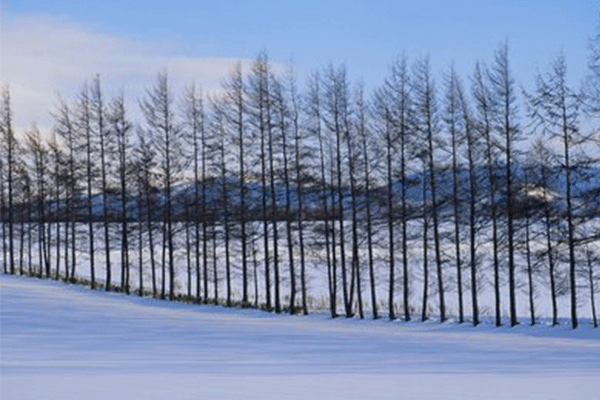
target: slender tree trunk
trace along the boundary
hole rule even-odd
[[[302,311],[304,315],[308,315],[306,278],[306,267],[303,225],[303,213],[304,215],[303,202],[304,193],[302,184],[304,170],[302,164],[302,156],[301,158],[302,145],[300,136],[299,115],[297,100],[297,96],[294,77],[290,77],[290,87],[292,110],[291,108],[292,118],[292,124],[294,132],[295,164],[297,209],[296,215],[297,217],[300,263],[301,295]]]
[[[479,324],[479,318],[477,273],[476,234],[476,209],[477,193],[476,184],[477,176],[474,157],[474,141],[472,129],[469,116],[467,114],[467,105],[463,103],[463,117],[465,125],[465,131],[467,139],[467,146],[469,169],[469,183],[470,187],[469,192],[469,230],[470,262],[471,284],[472,315],[474,327]]]
[[[365,185],[365,206],[367,238],[367,245],[370,287],[372,308],[373,319],[378,319],[378,314],[376,288],[376,284],[374,266],[373,243],[372,232],[371,198],[370,180],[370,164],[368,144],[367,140],[368,134],[366,130],[365,115],[365,106],[363,100],[363,92],[361,86],[359,94],[359,122],[360,136],[362,140],[362,150]]]
[[[166,218],[163,214],[162,229],[162,242],[161,265],[161,299],[166,299],[166,255],[167,249],[167,223]]]
[[[244,305],[248,303],[248,267],[247,244],[246,198],[245,165],[245,154],[243,112],[243,88],[241,72],[240,66],[239,75],[239,80],[236,95],[237,119],[236,124],[238,129],[239,151],[240,162],[239,166],[240,180],[239,184],[240,196],[240,216],[241,234],[242,256],[242,301]]]
[[[314,75],[312,79],[309,92],[310,110],[310,115],[314,121],[314,132],[319,145],[320,189],[321,204],[323,215],[323,220],[325,240],[326,259],[328,283],[329,304],[331,317],[335,318],[337,314],[336,293],[336,282],[335,268],[332,264],[331,260],[330,227],[329,223],[330,219],[326,173],[325,150],[324,138],[322,133],[321,126],[320,80],[318,75]]]
[[[282,141],[281,146],[281,151],[283,159],[283,175],[285,191],[285,215],[286,235],[288,258],[288,265],[290,276],[290,295],[289,312],[294,315],[296,311],[296,276],[294,260],[292,231],[291,200],[291,189],[289,168],[287,134],[286,113],[286,106],[282,91],[281,85],[277,84],[274,92],[279,121],[279,129]]]
[[[258,265],[257,254],[256,243],[255,238],[253,233],[253,237],[251,243],[252,260],[253,268],[253,274],[254,296],[254,307],[257,308],[259,307],[259,303],[258,272]],[[255,232],[254,229],[253,227],[253,232]]]
[[[464,323],[464,318],[462,271],[461,256],[460,241],[460,216],[459,212],[460,200],[459,194],[458,157],[458,141],[455,123],[454,119],[451,120],[450,131],[452,143],[452,162],[453,184],[453,200],[454,222],[455,252],[457,279],[458,299],[459,323]],[[453,83],[451,88],[452,92],[452,101],[456,102],[455,91],[455,84],[457,83]],[[456,103],[452,104],[452,114],[456,114]],[[452,72],[452,78],[454,82],[454,72]]]
[[[318,128],[318,134],[320,151],[321,190],[322,206],[324,215],[323,216],[324,221],[326,260],[328,276],[328,285],[329,297],[330,313],[332,318],[337,317],[337,305],[336,301],[337,297],[336,282],[336,276],[335,265],[332,265],[331,247],[330,238],[330,220],[328,199],[328,193],[326,175],[325,159],[323,141],[320,128]]]
[[[337,255],[336,234],[335,223],[337,216],[336,201],[335,202],[336,194],[335,176],[336,176],[334,165],[335,161],[333,149],[330,149],[330,171],[329,175],[330,181],[331,213],[331,265],[330,284],[331,288],[330,292],[333,297],[333,303],[331,306],[337,317],[337,287],[338,283],[337,264]]]
[[[125,175],[125,171],[122,171],[121,175],[121,185],[122,213],[121,222],[122,238],[121,253],[122,271],[124,271],[124,276],[122,279],[122,287],[124,283],[125,293],[130,294],[130,278],[129,251],[129,247],[127,207],[127,194],[125,182],[126,178]],[[122,162],[125,162],[125,155],[123,154]]]
[[[8,176],[7,182],[8,184],[8,208],[9,256],[10,274],[14,274],[15,272],[14,230],[14,204],[13,189],[14,183],[13,174],[16,163],[14,155],[15,149],[15,141],[14,134],[12,130],[12,114],[10,102],[10,94],[7,86],[5,86],[2,91],[2,115],[3,117],[1,122],[5,137],[7,152],[7,163],[6,161]]]
[[[443,281],[442,263],[440,249],[439,226],[437,204],[436,188],[434,168],[433,153],[434,150],[431,135],[432,131],[430,129],[429,142],[429,164],[430,184],[432,203],[433,226],[434,230],[434,241],[436,261],[437,277],[439,302],[440,314],[440,322],[444,322],[446,318],[445,315],[445,301]]]
[[[401,182],[401,218],[402,240],[403,275],[403,294],[404,320],[407,322],[411,320],[409,298],[409,281],[408,258],[408,237],[407,226],[408,222],[407,203],[407,188],[406,165],[406,135],[408,134],[405,129],[404,113],[403,111],[401,138]]]
[[[64,265],[65,273],[64,280],[68,282],[69,276],[69,224],[70,202],[68,196],[68,191],[69,189],[67,184],[65,190],[66,191],[64,223],[65,238],[64,243],[64,254],[65,252],[64,261]]]
[[[128,190],[127,186],[128,174],[128,155],[127,151],[128,145],[128,132],[131,126],[126,120],[124,100],[122,96],[115,99],[111,106],[111,113],[110,117],[112,124],[118,147],[119,167],[119,174],[121,198],[121,257],[122,269],[121,286],[125,288],[125,293],[130,294],[130,271],[129,248],[129,232],[127,206],[128,204]]]
[[[273,232],[273,256],[275,308],[276,313],[281,313],[280,290],[279,263],[278,250],[278,219],[275,182],[275,176],[276,172],[274,168],[274,141],[272,129],[270,123],[267,125],[268,139],[269,175],[270,175],[271,207],[271,220]],[[267,108],[266,112],[270,117],[270,100],[267,100]]]
[[[4,167],[3,158],[0,158],[0,220],[2,224],[2,251],[3,257],[2,261],[3,265],[3,270],[5,274],[8,273],[8,269],[7,244],[6,239],[7,235],[6,232],[5,209],[5,202]]]
[[[144,292],[143,277],[143,224],[141,215],[138,212],[138,220],[137,224],[138,232],[138,251],[139,273],[139,296],[143,296]],[[142,205],[140,200],[138,203],[138,210],[141,210]],[[141,193],[139,193],[140,198],[141,200]]]
[[[56,214],[55,218],[56,230],[56,272],[55,279],[59,280],[61,254],[60,249],[61,245],[60,224],[61,213],[60,198],[60,161],[57,148],[53,148],[54,158],[54,178],[56,191],[55,194],[55,210]]]
[[[211,222],[212,250],[213,259],[212,260],[213,274],[214,304],[218,304],[219,295],[218,286],[218,281],[217,258],[217,254],[216,231],[216,221]]]
[[[187,279],[187,295],[191,300],[192,294],[192,245],[190,229],[190,220],[191,218],[190,207],[186,199],[185,233],[186,253]]]
[[[19,224],[19,264],[18,271],[20,275],[23,275],[24,271],[25,256],[24,252],[26,231],[25,226],[25,214],[24,210],[20,209]],[[28,271],[30,274],[32,273],[31,264],[30,262],[29,265]]]
[[[90,104],[88,94],[89,93],[87,85],[82,93],[81,106],[83,114],[82,117],[84,126],[85,136],[86,168],[87,197],[86,201],[87,209],[88,228],[89,250],[90,273],[91,287],[93,290],[96,286],[95,269],[95,246],[93,222],[93,207],[92,203],[93,199],[92,194],[92,148],[91,137],[92,133],[90,108]]]
[[[228,192],[226,163],[225,152],[224,132],[221,132],[221,171],[222,187],[223,209],[223,220],[224,232],[226,279],[226,304],[229,308],[232,304],[231,269],[230,260],[230,238],[229,215],[229,201]]]
[[[530,313],[531,325],[534,325],[536,320],[535,317],[534,291],[533,276],[533,270],[531,257],[530,240],[530,221],[529,210],[527,210],[527,214],[525,223],[526,259],[527,265],[528,285],[528,289]]]
[[[225,255],[226,277],[226,302],[227,306],[232,306],[232,295],[231,274],[230,251],[230,233],[228,209],[228,197],[226,194],[225,197],[224,206],[225,210],[224,225]]]
[[[339,124],[337,113],[336,114],[335,128],[336,140],[336,165],[337,187],[338,211],[338,215],[340,243],[340,262],[342,277],[342,281],[343,297],[345,309],[345,314],[347,318],[351,317],[353,314],[348,289],[345,250],[344,217],[344,198],[342,182],[342,166],[341,161],[342,157],[341,152],[342,151],[341,146],[342,133]]]
[[[346,139],[348,155],[349,175],[351,190],[352,238],[352,269],[351,290],[349,302],[352,304],[352,295],[354,287],[354,280],[356,280],[358,310],[360,319],[364,318],[362,299],[360,267],[359,253],[358,232],[358,215],[357,194],[355,178],[355,164],[354,155],[352,151],[353,144],[350,137],[350,132],[346,132]]]
[[[389,297],[388,302],[389,317],[391,321],[396,318],[394,300],[395,278],[395,255],[394,246],[395,242],[393,222],[394,222],[394,210],[393,205],[394,198],[393,194],[392,159],[392,135],[390,123],[390,116],[388,111],[386,109],[386,162],[387,184],[387,214],[388,240],[389,274],[389,286],[388,293]]]
[[[563,129],[564,159],[565,163],[566,179],[566,191],[567,213],[568,240],[569,254],[569,272],[570,294],[571,321],[573,329],[577,328],[578,324],[577,309],[576,263],[575,256],[574,229],[572,213],[571,175],[570,156],[569,151],[570,143],[569,134],[566,120],[567,116],[563,101],[563,111],[562,115]]]
[[[185,253],[187,272],[187,293],[188,299],[192,299],[192,241],[190,235],[190,217],[191,219],[190,210],[190,206],[186,198],[185,213]]]
[[[551,228],[551,213],[550,206],[546,197],[544,200],[544,219],[545,227],[546,245],[548,257],[548,268],[550,283],[550,290],[552,309],[552,326],[557,326],[558,322],[557,293],[555,271],[554,252]],[[542,165],[541,168],[542,186],[547,187],[548,180],[546,168]]]
[[[33,271],[33,233],[34,229],[33,214],[33,208],[31,202],[28,202],[27,211],[27,217],[28,221],[27,228],[27,233],[28,241],[27,239],[28,257],[28,269],[31,275]],[[38,268],[38,275],[41,279],[42,271],[42,264],[39,264]],[[28,198],[31,198],[31,191],[28,195]]]
[[[167,177],[167,185],[166,189],[167,193],[167,206],[166,204],[167,212],[167,219],[166,223],[167,227],[168,254],[169,268],[169,299],[173,300],[175,293],[175,275],[174,256],[173,233],[173,223],[172,192],[172,177],[170,172],[166,174]],[[167,143],[166,154],[170,154],[170,142],[167,138],[166,143]],[[167,158],[167,171],[171,170],[169,155]]]
[[[423,161],[423,175],[422,173],[423,185],[422,191],[423,203],[423,288],[421,317],[421,321],[427,321],[428,288],[429,282],[428,257],[428,226],[427,193],[426,188],[427,178],[426,163]]]
[[[193,150],[194,186],[194,214],[191,220],[194,224],[194,250],[195,272],[196,300],[199,304],[203,300],[201,289],[200,245],[200,221],[203,225],[203,230],[206,223],[205,213],[206,211],[204,203],[205,185],[204,181],[205,167],[205,147],[203,97],[201,91],[198,96],[193,85],[187,99],[189,102],[189,107],[188,111],[190,120]],[[202,255],[203,259],[204,274],[206,274],[206,265],[205,254],[206,250],[204,247]],[[203,231],[203,246],[206,246],[206,235]],[[205,301],[208,297],[207,289],[205,287],[204,296]],[[202,157],[201,161],[202,171],[200,171],[199,157]],[[202,183],[199,182],[200,172],[202,173]],[[202,199],[201,196],[199,184],[202,184]],[[206,276],[205,279],[204,285],[206,286]]]
[[[456,163],[453,167],[453,181],[454,207],[455,249],[457,277],[458,299],[459,317],[459,323],[463,323],[464,321],[463,289],[462,276],[461,251],[460,246],[460,228],[459,224],[460,220],[459,213],[458,175]]]
[[[201,167],[202,169],[201,173],[202,179],[201,187],[202,220],[202,263],[203,271],[204,301],[208,302],[209,297],[208,288],[208,238],[207,222],[208,224],[206,201],[207,203],[206,184],[206,165],[207,157],[206,152],[207,148],[206,139],[206,134],[204,126],[202,122],[201,129],[201,148],[202,156]]]
[[[265,281],[265,295],[266,309],[272,310],[271,295],[270,270],[269,239],[269,230],[268,226],[269,222],[267,201],[268,197],[267,188],[267,173],[266,150],[266,146],[265,141],[266,137],[266,129],[264,125],[263,104],[262,93],[259,102],[259,116],[260,153],[261,181],[262,219],[264,247],[264,259],[265,271],[264,275]]]
[[[39,167],[40,174],[39,172],[40,179],[38,185],[40,189],[39,215],[40,243],[43,262],[40,266],[40,268],[44,268],[46,277],[50,277],[50,263],[48,251],[48,247],[46,233],[46,224],[45,195],[45,189],[44,185],[45,179],[44,174],[45,164],[46,160],[41,160],[43,164],[42,163]]]
[[[101,88],[100,83],[100,77],[96,76],[92,90],[92,105],[96,124],[96,128],[100,146],[100,161],[102,188],[101,196],[102,198],[102,209],[104,237],[105,263],[106,275],[105,279],[106,291],[110,291],[112,278],[111,273],[110,242],[108,205],[107,160],[107,145],[106,130],[104,124],[104,113],[105,113]]]
[[[509,275],[509,289],[510,311],[511,326],[517,325],[518,323],[516,312],[516,294],[515,271],[514,248],[514,224],[513,205],[512,182],[512,153],[511,151],[512,141],[507,133],[505,147],[506,145],[506,182],[507,194],[506,207],[508,227]],[[506,114],[505,123],[508,128],[510,126],[509,117],[508,102],[506,105]]]
[[[286,134],[285,128],[282,126],[282,137],[283,141],[282,145],[284,176],[284,182],[286,193],[285,215],[286,223],[286,235],[288,251],[288,261],[290,277],[290,299],[289,310],[290,314],[296,314],[296,307],[295,303],[296,299],[296,276],[294,260],[293,246],[294,246],[292,234],[291,198],[291,187],[289,173]]]
[[[586,250],[587,260],[588,272],[588,276],[590,288],[590,299],[592,319],[594,328],[598,328],[598,323],[595,304],[595,287],[594,282],[593,267],[592,256],[591,252],[588,247]]]
[[[75,280],[76,265],[77,265],[76,261],[77,257],[76,252],[77,241],[76,228],[76,217],[75,208],[77,207],[77,203],[74,198],[74,201],[72,202],[73,206],[71,212],[71,268],[70,277]]]
[[[146,227],[148,234],[148,240],[150,256],[151,271],[152,287],[152,292],[153,298],[157,296],[156,264],[155,259],[154,245],[153,230],[153,208],[151,205],[151,197],[150,188],[148,187],[149,179],[149,171],[145,169],[144,174],[145,174],[144,181],[144,194],[146,213]]]
[[[299,166],[300,160],[296,159],[297,169],[297,182],[296,187],[298,199],[297,221],[298,227],[299,246],[301,275],[302,308],[304,316],[308,314],[307,297],[306,274],[305,246],[304,242],[303,219],[304,210],[303,209],[303,199],[302,172]],[[297,149],[297,156],[299,151],[299,140],[297,135],[296,145]]]
[[[525,207],[525,240],[526,262],[527,266],[528,288],[528,295],[530,314],[530,324],[535,326],[535,314],[534,293],[533,270],[531,255],[530,239],[531,219],[531,208],[528,203]],[[525,167],[525,186],[529,187],[529,173],[530,175],[529,167]]]

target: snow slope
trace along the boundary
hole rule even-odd
[[[556,328],[521,326],[515,328],[473,327],[451,323],[411,323],[364,320],[331,319],[324,315],[299,317],[210,306],[198,306],[94,291],[81,287],[23,277],[0,275],[0,399],[53,399],[262,399],[600,399],[600,330],[585,326],[573,331],[565,325]]]

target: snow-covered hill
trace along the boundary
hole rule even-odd
[[[228,309],[214,306],[198,306],[95,291],[86,288],[30,278],[0,275],[0,398],[4,400],[51,399],[262,399],[599,399],[598,380],[600,373],[600,333],[587,325],[573,331],[566,326],[555,327],[522,325],[515,328],[493,328],[484,324],[476,328],[450,323],[410,323],[347,319],[332,320],[323,315],[304,317],[280,316],[253,310]]]

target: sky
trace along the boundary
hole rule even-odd
[[[313,71],[322,69],[328,65],[345,63],[352,81],[362,80],[369,90],[381,84],[394,57],[405,51],[410,61],[429,55],[437,81],[452,63],[466,81],[477,60],[491,62],[495,49],[501,41],[508,39],[512,69],[518,84],[529,89],[537,70],[544,70],[553,56],[563,50],[567,59],[570,84],[578,88],[586,72],[587,43],[600,21],[600,1],[486,1],[377,1],[305,0],[301,1],[235,0],[204,1],[200,0],[0,0],[0,83],[10,85],[16,129],[24,130],[34,121],[43,129],[50,129],[52,122],[50,114],[59,94],[68,99],[97,74],[101,75],[105,90],[110,96],[123,91],[129,102],[134,103],[154,81],[158,72],[167,67],[175,92],[195,82],[209,92],[215,92],[235,61],[248,62],[264,49],[276,67],[293,62],[300,83]]]

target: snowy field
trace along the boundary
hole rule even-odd
[[[324,315],[299,316],[277,315],[255,310],[228,309],[216,306],[198,306],[89,290],[83,287],[25,277],[0,275],[0,396],[1,400],[82,399],[309,399],[600,399],[600,332],[587,323],[572,331],[565,322],[558,327],[520,325],[515,328],[496,328],[486,324],[476,327],[455,324],[390,322],[386,320],[331,319]]]

